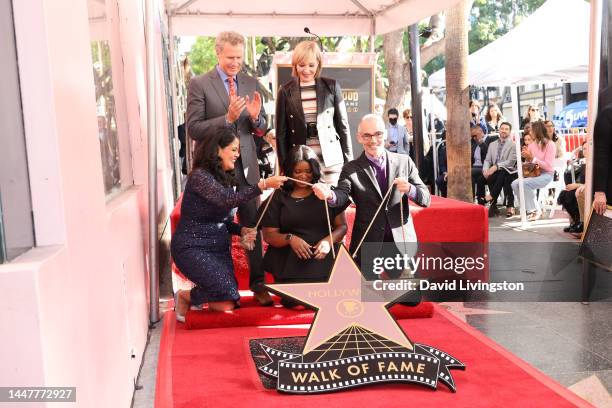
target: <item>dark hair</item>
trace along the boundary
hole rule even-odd
[[[501,119],[503,120],[504,119],[502,114],[501,111],[497,105],[493,103],[488,105],[485,116],[485,120],[489,123],[492,119],[490,112],[493,107],[497,108],[498,112],[498,120]]]
[[[543,150],[548,142],[548,138],[546,129],[542,121],[538,120],[538,121],[531,122],[531,130],[530,134],[533,138],[536,144],[537,143],[541,150]]]
[[[478,129],[483,130],[481,126],[479,124],[475,124],[473,122],[470,126],[470,130],[473,129]],[[483,132],[484,134],[484,131]]]
[[[388,115],[394,114],[399,116],[399,113],[397,109],[395,108],[390,108],[388,111]]]
[[[234,130],[228,127],[224,127],[216,131],[206,135],[204,139],[197,144],[194,154],[193,169],[202,169],[210,173],[218,182],[226,187],[237,185],[233,169],[229,171],[222,170],[221,161],[219,154],[219,150],[228,146],[238,138]]]
[[[545,119],[544,124],[549,124],[553,125],[553,133],[552,138],[551,138],[553,142],[557,142],[559,139],[559,137],[556,132],[556,128],[554,126],[554,122],[551,120],[546,120]]]
[[[506,121],[502,122],[499,126],[500,127],[504,125],[510,126],[509,127],[511,131],[512,129],[512,124]]]
[[[303,145],[294,147],[290,150],[284,163],[285,176],[293,177],[294,168],[298,162],[305,161],[309,163],[312,170],[313,176],[311,183],[314,184],[320,180],[321,174],[320,164],[314,151],[310,147]],[[283,188],[287,191],[292,191],[294,187],[294,181],[289,180],[283,184]]]

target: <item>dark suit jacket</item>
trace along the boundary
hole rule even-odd
[[[195,77],[190,80],[187,104],[186,120],[188,133],[191,138],[197,141],[203,140],[207,135],[223,127],[228,126],[225,119],[229,104],[229,97],[222,80],[215,67],[207,73]],[[252,185],[257,183],[260,177],[253,131],[262,135],[266,128],[265,112],[262,105],[257,128],[253,125],[246,108],[233,126],[239,136],[240,142],[240,158],[247,182]],[[253,97],[253,93],[258,89],[257,80],[240,72],[237,76],[238,90],[238,95]]]
[[[487,155],[488,145],[485,140],[484,142],[479,145],[480,146],[481,156],[481,165],[484,164],[485,159]],[[478,146],[476,142],[472,139],[471,142],[471,161],[472,167],[474,164],[476,147]]]
[[[337,81],[327,78],[317,78],[315,83],[317,98],[317,129],[326,166],[345,163],[352,159],[352,147],[347,114],[340,86]],[[276,130],[277,152],[282,167],[289,151],[293,146],[306,144],[307,130],[302,104],[298,80],[294,78],[279,88],[276,104]]]
[[[608,105],[598,113],[594,128],[593,140],[594,142],[593,165],[593,192],[605,192],[608,205],[612,205],[612,166],[609,164],[612,159],[612,105]]]
[[[385,224],[389,224],[395,243],[404,242],[404,234],[407,242],[418,242],[412,219],[409,214],[408,199],[406,194],[402,195],[393,184],[394,178],[403,177],[417,188],[415,202],[424,207],[429,206],[431,198],[428,189],[420,179],[416,165],[408,155],[387,152],[387,162],[388,188],[394,188],[385,206],[377,216],[364,241],[372,243],[382,243],[384,238]],[[356,205],[356,214],[351,238],[350,253],[352,254],[359,243],[365,232],[384,196],[381,192],[370,163],[364,152],[358,158],[344,165],[338,184],[334,191],[336,195],[336,201],[333,206],[342,206],[347,204],[350,196]],[[400,213],[400,199],[403,206],[404,220],[404,233],[402,233]]]

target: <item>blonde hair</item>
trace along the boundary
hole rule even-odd
[[[233,46],[240,45],[244,46],[245,42],[244,37],[240,34],[236,32],[232,31],[226,31],[218,34],[215,41],[215,50],[217,54],[221,53],[224,47],[225,43],[229,43]]]
[[[297,65],[301,62],[305,60],[309,57],[314,57],[318,64],[317,69],[315,74],[315,78],[319,78],[322,68],[322,53],[318,45],[315,41],[302,41],[297,45],[293,51],[292,58],[292,76],[298,77],[297,69]]]

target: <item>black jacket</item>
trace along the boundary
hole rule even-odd
[[[598,113],[594,128],[593,137],[594,147],[593,166],[593,192],[604,192],[606,195],[607,204],[612,206],[612,167],[610,163],[612,156],[612,105],[608,105]]]
[[[329,157],[340,163],[345,163],[352,160],[352,151],[350,133],[347,114],[340,86],[336,80],[325,78],[317,78],[315,83],[317,98],[317,128],[324,158]],[[299,84],[298,79],[294,78],[279,88],[276,104],[276,129],[277,151],[281,169],[289,151],[293,146],[306,144],[307,128],[303,111]]]
[[[480,146],[481,156],[481,167],[486,157],[488,148],[488,144],[484,141],[478,146]],[[475,155],[475,150],[478,145],[472,138],[471,143],[471,162],[472,166],[474,165]]]

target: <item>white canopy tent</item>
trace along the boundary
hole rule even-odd
[[[589,58],[589,34],[590,6],[585,0],[549,0],[507,34],[470,55],[468,59],[468,84],[476,86],[501,86],[535,84],[558,82],[587,82]],[[429,87],[445,87],[445,70],[443,69],[432,74],[429,78]]]
[[[587,82],[589,78],[590,44],[591,7],[585,0],[548,0],[518,26],[502,37],[472,54],[468,58],[468,84],[476,86],[512,86],[513,123],[517,130],[519,123],[519,108],[517,99],[516,86],[520,85],[562,82]],[[445,87],[445,68],[432,74],[428,82],[430,87]],[[519,172],[520,202],[524,203],[524,189],[521,172]],[[521,222],[526,225],[525,206],[521,206]],[[517,157],[520,157],[520,145],[516,143]]]
[[[354,35],[371,35],[382,34],[405,27],[448,8],[459,0],[311,0],[303,2],[296,2],[272,0],[233,0],[229,2],[215,2],[208,0],[168,0],[167,9],[175,35],[213,35],[229,29],[234,29],[244,35],[251,36],[273,35],[280,36],[304,36],[303,27],[308,26],[315,34],[329,36]]]
[[[459,0],[311,0],[307,3],[281,2],[274,0],[235,0],[230,3],[216,3],[206,0],[164,0],[169,24],[169,39],[177,35],[215,35],[222,30],[235,29],[246,35],[269,35],[302,36],[304,26],[308,26],[312,32],[321,35],[373,35],[385,33],[408,26],[454,5]],[[155,89],[152,59],[154,55],[154,41],[153,22],[156,17],[155,6],[159,0],[145,0],[145,15],[147,50],[147,94],[149,157],[149,209],[156,209],[157,175],[156,146],[156,130],[154,124],[154,103]],[[585,49],[590,58],[589,87],[589,136],[592,130],[597,108],[595,95],[598,87],[598,66],[601,43],[600,39],[602,0],[591,0],[590,32],[573,52]],[[149,271],[151,283],[150,321],[155,322],[159,320],[159,310],[157,254],[156,240],[158,231],[155,211],[149,210],[150,243]],[[538,38],[561,25],[555,20],[547,20],[533,38]],[[563,10],[584,0],[548,0]],[[581,12],[575,12],[568,27],[579,25],[590,27],[587,23],[580,20]],[[590,205],[591,171],[587,176],[587,206]],[[171,64],[174,64],[174,46],[169,49]],[[171,71],[172,89],[176,89],[173,68]],[[177,123],[176,108],[173,108],[174,123]],[[502,62],[508,62],[510,58],[500,56]]]
[[[158,16],[157,9],[163,2],[168,18],[168,36],[171,40],[169,49],[170,65],[175,65],[173,36],[206,35],[215,36],[221,31],[234,30],[248,36],[304,36],[305,26],[318,35],[332,36],[349,35],[376,35],[407,27],[456,4],[459,0],[314,0],[302,3],[273,0],[234,0],[230,2],[214,2],[210,0],[145,0],[145,17],[147,52],[147,129],[149,160],[149,234],[150,322],[159,321],[159,279],[157,262],[157,240],[158,228],[156,216],[157,202],[157,153],[155,119],[155,80],[153,60],[155,56],[154,22]],[[174,123],[178,123],[175,92],[176,80],[173,68],[170,73],[172,83],[173,113]]]

